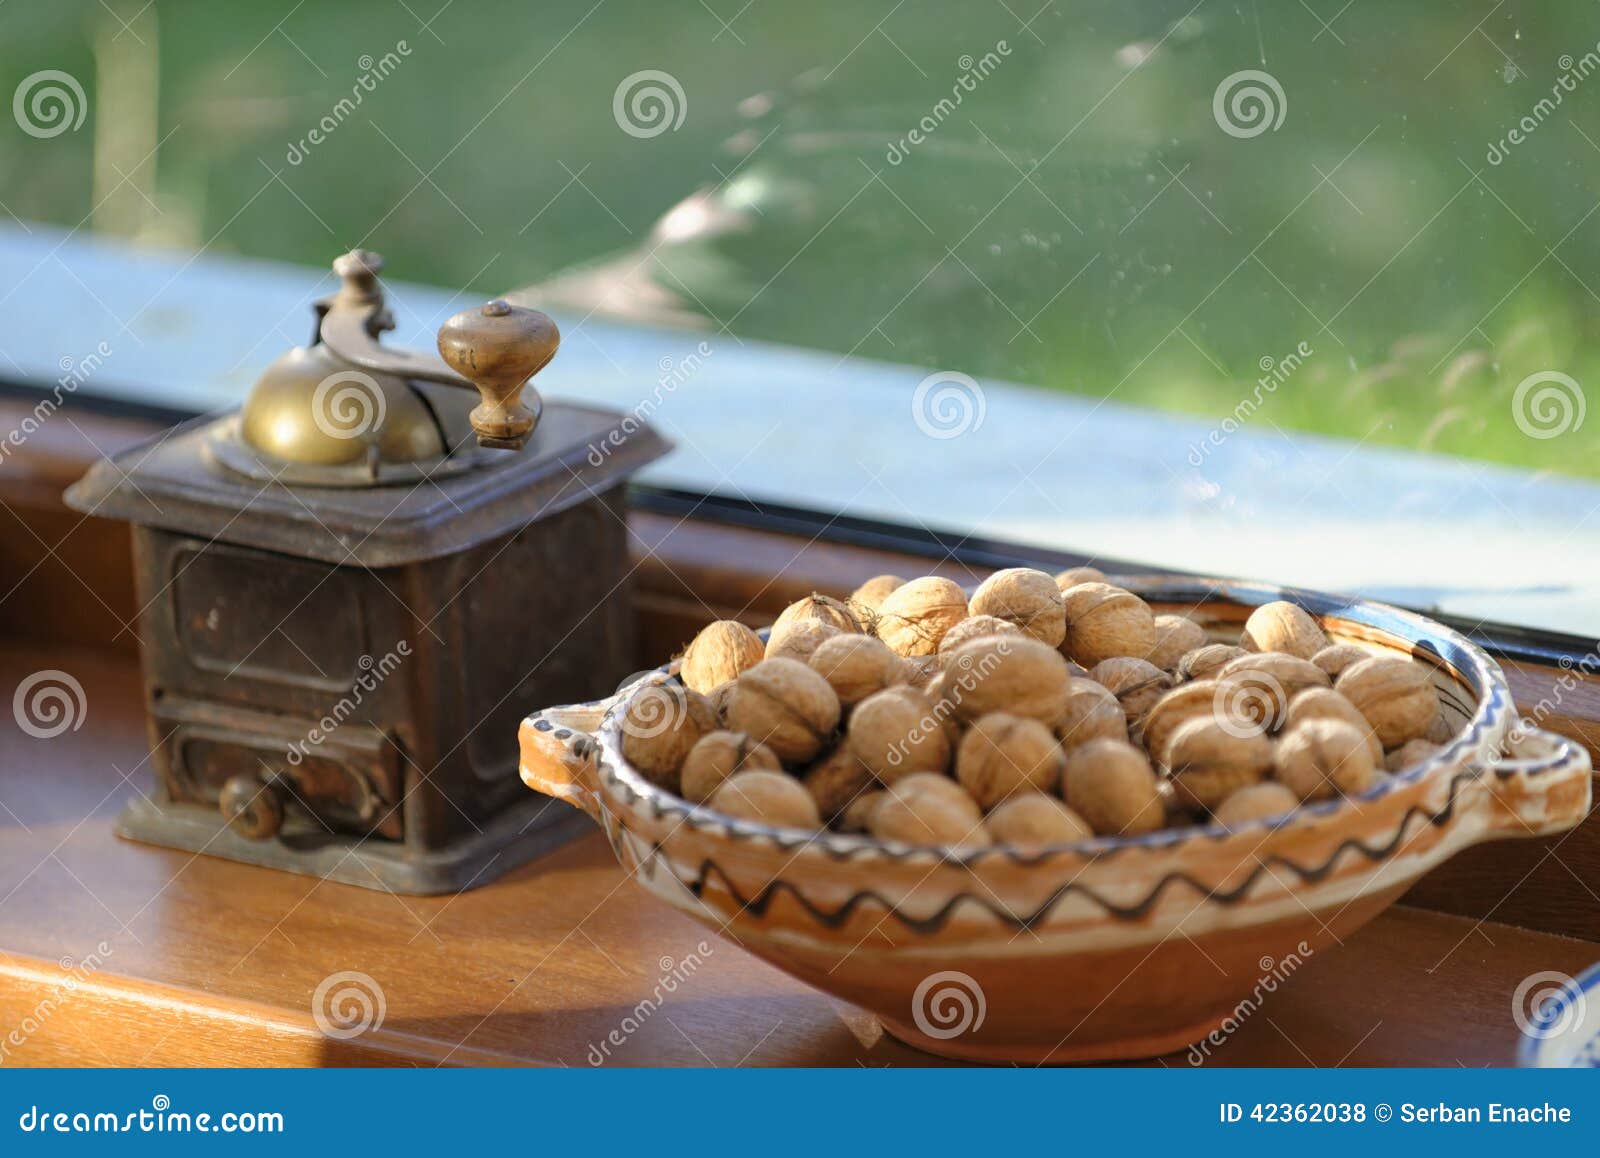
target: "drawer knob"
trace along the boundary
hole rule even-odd
[[[219,796],[220,811],[231,829],[241,836],[254,840],[269,840],[280,831],[284,818],[284,791],[275,778],[266,779],[254,774],[239,774],[231,777],[223,784]]]

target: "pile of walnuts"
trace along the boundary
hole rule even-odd
[[[1213,820],[1230,827],[1291,812],[1301,803],[1361,793],[1383,776],[1427,758],[1449,735],[1427,667],[1349,644],[1331,644],[1314,618],[1290,602],[1269,603],[1252,612],[1236,645],[1212,642],[1198,624],[1182,616],[1162,614],[1091,567],[1049,574],[1016,567],[990,576],[970,597],[949,578],[876,576],[843,601],[815,594],[787,607],[765,640],[739,621],[719,621],[703,629],[683,653],[679,677],[635,695],[623,711],[622,755],[650,781],[727,816],[790,828],[858,833],[913,844],[974,848],[996,843],[1035,847]]]

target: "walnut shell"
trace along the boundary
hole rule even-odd
[[[680,678],[691,689],[702,694],[710,694],[719,686],[732,680],[765,657],[765,645],[755,631],[743,624],[733,620],[719,620],[708,625],[697,634],[684,653],[680,668]]]
[[[1331,680],[1335,680],[1348,667],[1365,659],[1373,657],[1374,653],[1358,645],[1352,644],[1331,644],[1312,656],[1312,662],[1327,674]]]
[[[758,770],[738,773],[723,783],[710,798],[709,805],[713,810],[733,818],[780,827],[814,830],[821,828],[821,819],[813,799],[795,779],[784,773]]]
[[[882,602],[887,596],[906,582],[902,577],[890,574],[881,574],[865,581],[849,597],[848,603],[857,611],[857,619],[862,618],[860,613],[863,609],[875,617],[880,610]]]
[[[986,614],[975,614],[957,623],[946,632],[939,645],[938,656],[941,666],[948,661],[949,656],[962,645],[975,639],[996,636],[1020,637],[1025,633],[1010,621]]]
[[[1082,744],[1068,753],[1062,779],[1062,792],[1067,803],[1099,835],[1132,835],[1155,831],[1165,826],[1167,813],[1160,795],[1159,781],[1145,755],[1132,745],[1117,740],[1103,739]]]
[[[1065,629],[1064,607],[1061,594],[1052,578],[1046,573],[1030,568],[1010,568],[993,573],[975,591],[970,603],[970,615],[990,615],[1012,623],[1027,634],[1051,647],[1059,647],[1064,639]]]
[[[929,576],[913,580],[892,591],[881,603],[876,628],[879,638],[901,656],[923,656],[936,654],[940,642],[946,631],[968,615],[967,601],[960,587],[950,579]]]
[[[814,800],[820,813],[825,819],[832,820],[845,810],[859,796],[875,787],[874,777],[845,745],[840,745],[831,753],[812,764],[801,776],[801,783]]]
[[[986,812],[1018,792],[1052,792],[1056,790],[1063,765],[1063,758],[1052,731],[1039,721],[998,712],[978,719],[961,739],[955,762],[957,780]]]
[[[1300,799],[1282,784],[1267,781],[1245,786],[1230,794],[1214,811],[1214,818],[1226,828],[1236,829],[1252,822],[1286,815],[1299,807]]]
[[[651,782],[675,792],[679,791],[679,771],[690,751],[705,734],[717,728],[715,711],[704,697],[674,681],[647,684],[633,693],[624,708],[621,721],[620,747],[624,759]]]
[[[1438,714],[1438,698],[1428,669],[1407,659],[1375,656],[1345,668],[1334,685],[1366,718],[1386,750],[1427,735]]]
[[[765,745],[754,742],[745,734],[724,730],[718,730],[706,733],[687,754],[681,769],[679,795],[693,803],[703,803],[711,797],[724,781],[736,773],[755,770],[780,771],[782,766],[775,754]]]
[[[1088,839],[1093,835],[1090,826],[1059,799],[1039,792],[1028,792],[1014,796],[1000,804],[984,820],[985,827],[996,842],[1021,847],[1038,847],[1072,843]]]
[[[1164,763],[1166,746],[1175,730],[1188,720],[1198,718],[1214,718],[1221,709],[1218,698],[1226,695],[1224,685],[1217,680],[1205,679],[1182,684],[1166,692],[1146,714],[1142,722],[1140,739],[1151,757]]]
[[[801,618],[771,629],[765,651],[765,658],[788,658],[804,663],[809,663],[810,658],[823,643],[842,634],[839,628],[815,618]]]
[[[871,817],[878,806],[887,796],[887,790],[875,789],[861,793],[845,806],[835,819],[834,824],[837,831],[844,833],[866,833],[870,831]]]
[[[812,594],[788,605],[773,624],[772,634],[777,634],[779,630],[797,622],[813,620],[825,623],[841,632],[860,633],[863,629],[860,620],[847,603],[820,593]]]
[[[1181,804],[1211,810],[1240,788],[1262,780],[1272,767],[1273,746],[1264,734],[1242,733],[1213,718],[1190,719],[1179,726],[1168,742],[1166,760],[1170,781]]]
[[[833,689],[843,707],[847,708],[901,680],[905,674],[903,661],[878,639],[866,635],[839,633],[820,643],[808,659],[809,666],[823,676]]]
[[[1116,697],[1102,685],[1086,677],[1068,679],[1061,711],[1054,722],[1055,731],[1063,749],[1068,751],[1082,744],[1099,739],[1109,739],[1126,742],[1129,737],[1126,715]]]
[[[727,721],[727,711],[736,682],[731,680],[716,687],[712,692],[706,696],[715,714],[717,727],[726,727]]]
[[[1065,592],[1068,588],[1085,583],[1107,583],[1107,576],[1100,569],[1090,566],[1081,566],[1062,570],[1053,577],[1059,591]]]
[[[1306,660],[1328,646],[1328,639],[1315,619],[1298,605],[1285,601],[1274,601],[1257,607],[1248,618],[1240,638],[1240,644],[1245,650],[1255,652],[1281,652]]]
[[[812,759],[821,751],[839,723],[840,703],[827,681],[804,664],[789,658],[779,657],[762,661],[742,674],[736,682],[727,713],[731,727],[768,746],[783,762],[799,764]]]
[[[1206,645],[1207,637],[1203,628],[1183,615],[1163,614],[1154,617],[1155,644],[1146,657],[1151,664],[1165,671],[1175,672],[1179,663],[1185,655]]]
[[[1275,751],[1274,777],[1303,800],[1319,800],[1361,793],[1374,782],[1375,764],[1367,735],[1347,722],[1331,719],[1308,719],[1284,733]]]
[[[1383,748],[1364,716],[1340,693],[1330,688],[1309,688],[1295,694],[1289,701],[1284,724],[1285,731],[1308,719],[1331,719],[1350,724],[1366,737],[1374,762],[1381,763],[1383,758]]]
[[[1207,644],[1185,654],[1180,660],[1175,671],[1176,677],[1181,681],[1212,678],[1229,662],[1248,653],[1243,648],[1227,644]]]
[[[1115,657],[1098,663],[1089,673],[1089,678],[1103,685],[1116,696],[1125,713],[1131,729],[1137,732],[1145,715],[1173,684],[1171,676],[1146,660],[1130,657]]]
[[[1388,772],[1397,774],[1407,770],[1438,754],[1442,749],[1440,745],[1425,739],[1413,739],[1403,744],[1388,754],[1384,761],[1384,766]]]
[[[1279,651],[1247,654],[1225,664],[1215,678],[1228,685],[1223,710],[1232,720],[1249,722],[1269,730],[1282,728],[1289,700],[1297,693],[1309,688],[1329,686],[1328,677],[1311,662]]]
[[[901,660],[901,669],[898,682],[919,690],[927,690],[942,671],[938,655],[918,657],[906,657]]]
[[[917,773],[896,783],[870,813],[869,830],[875,838],[919,845],[950,845],[980,847],[991,843],[977,803],[958,785],[944,776],[933,773]]]
[[[1088,669],[1109,658],[1147,655],[1155,645],[1154,616],[1149,606],[1135,594],[1102,582],[1086,582],[1070,587],[1062,593],[1066,631],[1061,649],[1065,656]]]
[[[944,693],[961,720],[971,721],[996,710],[1027,717],[1052,725],[1060,718],[1067,686],[1067,664],[1058,651],[1030,638],[986,637],[963,644],[950,656],[945,671]]]
[[[877,692],[854,707],[846,735],[847,749],[886,786],[917,772],[942,772],[950,765],[951,743],[943,721],[935,711],[935,705],[922,693],[909,687],[899,686]]]

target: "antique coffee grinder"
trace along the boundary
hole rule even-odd
[[[518,719],[533,707],[606,695],[634,665],[623,488],[628,475],[669,449],[653,431],[605,410],[539,399],[528,380],[554,356],[560,335],[548,316],[495,301],[452,317],[438,331],[438,356],[380,345],[379,334],[394,328],[378,279],[382,259],[358,249],[334,262],[342,286],[317,304],[312,344],[288,351],[266,370],[238,412],[191,422],[94,468],[66,494],[72,507],[132,524],[143,675],[156,785],[126,807],[118,832],[133,839],[399,892],[436,894],[484,883],[571,834],[570,811],[526,791],[516,775]]]

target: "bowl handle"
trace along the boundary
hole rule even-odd
[[[603,820],[598,781],[598,748],[593,736],[607,712],[624,696],[622,692],[603,700],[548,708],[534,713],[523,720],[520,729],[520,774],[524,783],[533,790],[568,802],[581,809],[597,821]]]
[[[1516,729],[1507,741],[1505,754],[1488,766],[1478,784],[1488,793],[1487,837],[1538,837],[1571,829],[1584,819],[1591,808],[1593,771],[1588,749],[1568,738],[1545,729]]]

